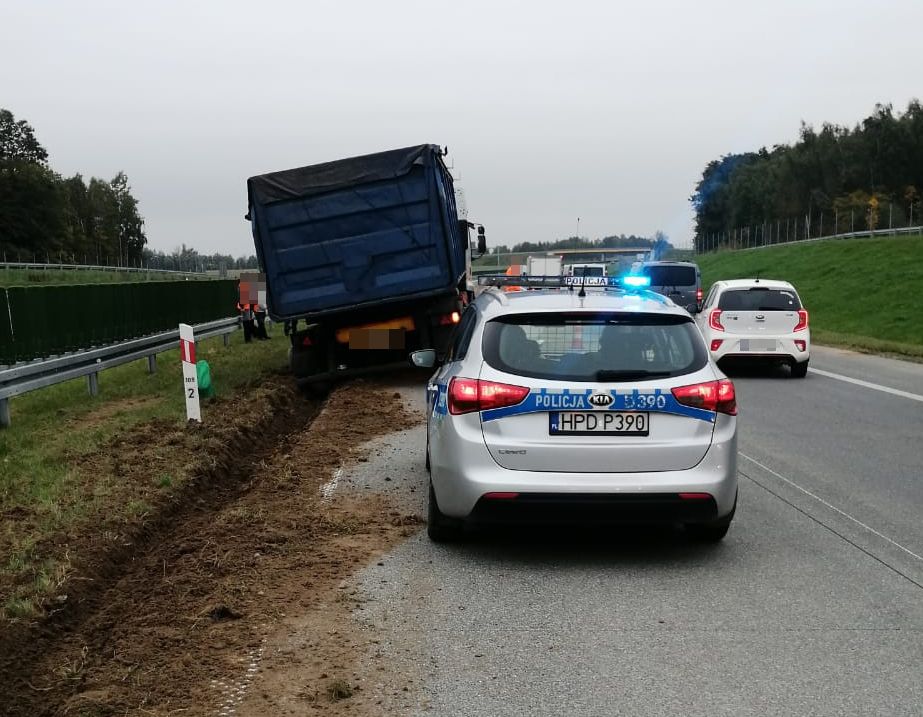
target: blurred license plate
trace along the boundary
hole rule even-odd
[[[742,339],[740,342],[740,350],[745,351],[776,351],[776,340],[756,339]]]
[[[636,435],[645,436],[649,434],[649,413],[642,412],[592,411],[594,412],[549,412],[549,434],[554,435],[582,435],[586,434],[605,435]]]
[[[349,349],[354,350],[389,350],[405,348],[405,330],[401,328],[361,328],[349,330]]]

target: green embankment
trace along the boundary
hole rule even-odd
[[[172,280],[183,279],[187,275],[156,272],[138,272],[94,270],[72,270],[58,269],[36,270],[0,268],[0,287],[41,285],[46,284],[90,284]],[[192,274],[187,276],[191,278],[218,278]]]
[[[910,237],[837,240],[822,241],[745,251],[729,251],[695,257],[702,271],[703,286],[706,292],[713,282],[723,279],[762,277],[789,281],[796,287],[810,313],[812,337],[816,342],[875,352],[892,353],[923,359],[923,236]]]
[[[117,522],[140,517],[148,509],[144,501],[119,502],[113,499],[127,479],[121,472],[121,460],[131,463],[131,455],[114,456],[107,469],[87,474],[82,462],[104,449],[116,434],[133,426],[156,419],[181,427],[185,422],[185,401],[178,348],[157,355],[157,373],[149,374],[144,359],[103,371],[99,376],[99,396],[88,397],[86,379],[76,379],[11,398],[12,425],[0,432],[0,627],[4,618],[31,618],[38,614],[38,605],[53,592],[68,572],[67,547],[50,544],[53,535],[67,535],[90,516],[100,515]],[[201,341],[196,356],[209,362],[217,398],[202,401],[203,420],[220,423],[231,405],[223,400],[258,385],[267,375],[286,371],[289,342],[276,324],[271,341],[244,343],[239,331],[234,333],[227,348],[218,337]],[[168,472],[153,472],[146,478],[156,491],[166,493],[179,489],[187,476],[184,464]],[[208,441],[208,434],[192,432],[188,441]],[[203,443],[201,451],[211,450]]]

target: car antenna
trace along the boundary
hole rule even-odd
[[[578,215],[577,220],[577,231],[575,237],[574,246],[575,252],[579,250],[580,218]],[[586,275],[585,272],[585,267],[584,269],[584,273],[581,281],[580,290],[578,293],[578,298],[586,298],[585,286],[584,284]],[[576,252],[575,255],[576,258]]]

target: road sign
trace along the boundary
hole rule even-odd
[[[181,356],[183,372],[183,387],[186,401],[187,419],[201,422],[201,418],[195,350],[194,332],[192,326],[180,323],[179,327]]]

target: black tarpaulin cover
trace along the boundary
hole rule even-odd
[[[277,201],[306,197],[325,192],[371,182],[396,178],[408,173],[413,166],[424,162],[424,155],[429,152],[440,153],[437,145],[424,144],[410,147],[350,158],[293,169],[274,172],[252,177],[248,180],[249,203],[266,204]]]

